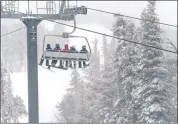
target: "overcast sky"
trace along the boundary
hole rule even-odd
[[[101,9],[102,10],[117,13],[140,18],[140,15],[142,11],[146,6],[147,5],[147,1],[78,1],[78,6],[84,5],[85,6],[91,8]],[[113,23],[114,19],[112,15],[107,14],[90,10],[88,10],[88,14],[86,15],[77,15],[76,19],[77,21],[77,26],[80,27],[86,28],[104,33],[108,32],[109,33],[110,33]],[[160,22],[166,23],[174,25],[177,25],[177,1],[157,1],[156,8],[156,12],[159,16]],[[20,11],[22,12],[26,12],[28,6],[27,1],[20,1]],[[33,13],[36,13],[36,2],[31,0],[30,5],[30,11],[31,9]],[[84,34],[92,38],[93,38],[97,35],[82,31]],[[43,8],[46,6],[45,2],[41,2],[38,2],[38,7]],[[46,26],[50,29],[48,30],[53,30],[53,24],[49,22]],[[70,1],[70,6],[72,6],[76,5],[76,1]],[[57,12],[59,7],[58,2],[57,1],[56,4]],[[139,24],[141,22],[138,20],[132,20]],[[39,10],[39,13],[43,13],[45,11]],[[71,30],[71,28],[66,27],[67,30]],[[81,34],[81,30],[80,33],[76,32],[76,34],[80,34]],[[65,22],[67,23],[74,24],[70,22],[69,22]],[[170,27],[164,26],[168,28]]]
[[[147,2],[145,1],[78,1],[78,6],[84,5],[87,7],[88,7],[105,10],[111,12],[115,12],[131,16],[140,17],[140,15],[142,11],[146,6]],[[168,23],[175,25],[177,24],[177,1],[157,1],[156,7],[156,11],[159,16],[161,22]],[[22,8],[24,12],[24,7],[27,6],[27,2],[20,2],[20,8],[21,6]],[[31,2],[30,7],[35,13],[34,8],[35,7],[36,7],[34,0],[33,2]],[[38,6],[40,7],[45,7],[45,5],[43,6],[43,2],[39,2]],[[72,1],[70,1],[72,5],[75,5],[76,2]],[[57,8],[58,8],[58,3],[57,6],[56,4]],[[100,14],[102,15],[102,13],[97,13]],[[91,12],[89,11],[88,11],[89,13]],[[21,5],[23,5],[22,7]]]
[[[140,15],[142,11],[146,6],[147,1],[78,1],[78,6],[84,5],[87,7],[88,7],[105,10],[105,11],[121,13],[122,14],[136,17],[140,17]],[[177,1],[157,1],[156,7],[156,11],[159,16],[161,22],[167,23],[175,25],[177,24]],[[20,1],[20,10],[21,12],[25,12],[27,9],[27,1]],[[30,4],[30,11],[31,9],[34,14],[36,11],[36,3],[35,1],[31,1]],[[45,2],[38,2],[38,7],[45,7]],[[74,1],[70,1],[70,5],[72,6],[76,4],[76,2]],[[97,16],[102,16],[106,14],[101,13],[97,12],[95,13],[99,15]],[[58,3],[56,3],[56,7],[58,11]],[[90,11],[89,9],[88,14],[90,14],[91,10]],[[39,10],[39,12],[43,12],[41,11]],[[95,18],[94,19],[95,21]]]
[[[147,3],[146,1],[78,1],[77,5],[79,6],[83,5],[87,7],[92,8],[100,9],[106,11],[123,14],[126,15],[140,18],[140,15],[143,9],[146,7]],[[92,10],[88,10],[88,14],[86,15],[78,15],[76,18],[78,27],[86,28],[92,30],[98,31],[102,33],[110,33],[113,23],[114,19],[112,15],[107,14],[93,11]],[[156,8],[156,12],[159,16],[160,22],[171,24],[173,25],[177,25],[177,1],[157,1]],[[95,38],[96,37],[100,38],[101,36],[93,34],[88,32],[76,30],[75,34],[79,34],[83,33],[83,35],[88,36],[90,40]],[[21,1],[19,5],[20,5],[20,11],[22,12],[26,12],[28,6],[27,1]],[[31,9],[33,13],[36,13],[36,2],[31,0],[30,5],[30,11]],[[49,30],[53,30],[53,24],[49,22],[44,26],[47,26]],[[41,2],[38,2],[38,7],[43,8],[46,6],[45,2]],[[76,5],[76,1],[70,1],[70,6],[72,6]],[[141,22],[138,20],[132,20],[134,21],[139,24]],[[58,2],[56,2],[56,7],[58,12]],[[68,31],[72,30],[71,28],[67,27],[66,28]],[[39,10],[39,13],[43,13],[45,11]],[[64,22],[67,23],[73,24],[74,23],[68,22]],[[164,26],[168,29],[170,27]]]

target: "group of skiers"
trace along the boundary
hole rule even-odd
[[[60,51],[61,52],[78,53],[88,53],[88,52],[85,45],[83,45],[81,50],[78,52],[75,47],[76,46],[71,46],[69,50],[69,48],[68,44],[65,44],[64,49],[61,49],[59,44],[56,44],[54,49],[51,48],[50,44],[47,44],[46,50],[48,51],[52,51],[56,52]],[[55,67],[55,66],[57,62],[57,60],[52,60],[51,66],[54,67]],[[62,60],[58,60],[60,61],[60,66],[61,68],[65,67],[63,66],[63,62]],[[72,62],[70,59],[69,62],[69,67],[72,68]],[[49,60],[46,60],[46,66],[50,67],[49,66]],[[66,64],[65,65],[67,69],[68,67],[68,60],[66,60]],[[83,61],[83,66],[85,67],[87,66],[85,61]],[[80,60],[79,62],[79,68],[80,68],[82,67],[81,62]],[[43,61],[43,56],[41,59],[40,65],[42,65]],[[73,61],[74,67],[76,68],[76,61]]]

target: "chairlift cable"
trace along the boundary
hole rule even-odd
[[[134,19],[141,20],[153,23],[155,23],[168,26],[174,27],[178,27],[178,26],[170,24],[158,22],[150,21],[151,20],[146,20],[139,18],[131,16],[129,16],[121,14],[110,12],[109,12],[102,10],[90,8],[86,8],[90,10],[91,10],[105,13],[115,15],[121,16]]]
[[[172,53],[179,54],[176,52],[165,49],[156,47],[149,45],[148,45],[134,41],[121,38],[120,38],[110,35],[98,32],[83,28],[77,27],[76,28],[78,29],[90,32],[102,35],[107,36],[112,38],[126,41],[130,42],[144,46],[145,46],[157,49]],[[51,20],[45,20],[48,21],[56,23],[67,26],[71,27],[75,27],[74,26],[62,23]]]
[[[3,37],[10,34],[21,30],[27,27],[23,27],[18,29],[17,29],[8,33],[1,35],[1,37]]]

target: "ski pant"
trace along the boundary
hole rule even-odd
[[[40,65],[42,65],[44,61],[43,54],[40,61]],[[46,66],[49,66],[49,60],[46,60]],[[50,58],[48,57],[47,57],[45,58]]]
[[[83,62],[83,66],[84,68],[86,66],[86,62],[84,60]],[[81,65],[81,61],[79,61],[79,68],[83,67],[82,66]]]
[[[70,59],[69,61],[70,65],[69,65],[72,69],[72,61]],[[76,67],[76,61],[73,61],[74,66],[75,69]]]
[[[52,66],[55,66],[58,60],[52,60]],[[62,61],[63,60],[59,60],[60,62],[60,66],[63,66]]]

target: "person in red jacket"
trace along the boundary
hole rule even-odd
[[[69,52],[69,49],[68,44],[65,44],[63,51],[65,52]]]
[[[68,44],[65,44],[63,51],[64,52],[69,52],[69,49]],[[65,65],[67,69],[68,66],[68,60],[66,60],[66,64]]]

